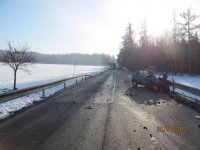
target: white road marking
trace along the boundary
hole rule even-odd
[[[113,78],[114,82],[113,85],[112,98],[112,103],[114,103],[114,98],[116,86],[116,70],[114,74],[114,80]]]

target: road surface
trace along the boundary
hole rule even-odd
[[[104,73],[94,78],[89,79],[86,83],[61,92],[45,101],[45,102],[22,112],[0,123],[0,150],[88,150],[149,150],[153,149],[158,150],[200,150],[200,120],[195,119],[195,115],[199,115],[197,112],[175,101],[169,97],[161,93],[155,93],[150,90],[140,86],[136,88],[131,88],[130,81],[130,74],[123,71],[117,70]],[[174,126],[184,129],[178,131]]]

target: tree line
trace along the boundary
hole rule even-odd
[[[170,32],[165,32],[162,36],[154,38],[149,36],[147,30],[145,20],[141,27],[141,30],[139,35],[139,39],[137,42],[133,37],[134,32],[130,22],[126,29],[126,33],[122,38],[122,42],[117,62],[121,65],[126,67],[131,70],[137,70],[146,68],[150,66],[155,66],[159,71],[177,73],[181,73],[200,74],[200,46],[199,33],[198,29],[200,29],[200,25],[198,22],[199,16],[192,13],[191,9],[187,9],[185,12],[181,13],[178,20],[175,11],[173,14],[173,27]]]
[[[34,52],[36,59],[35,61],[38,63],[53,64],[62,64],[79,65],[89,65],[96,66],[107,65],[112,61],[112,57],[110,55],[102,54],[82,54],[78,53],[62,54],[46,54],[36,53]]]

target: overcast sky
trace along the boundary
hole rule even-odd
[[[0,50],[6,47],[6,41],[10,40],[14,45],[22,45],[26,43],[31,49],[31,50],[43,53],[104,53],[114,55],[118,54],[121,40],[128,22],[131,22],[136,35],[138,34],[140,28],[139,27],[145,18],[146,18],[149,34],[153,36],[158,36],[171,27],[173,10],[176,9],[177,15],[181,12],[188,8],[192,8],[193,12],[200,15],[200,0],[124,0],[0,0]]]

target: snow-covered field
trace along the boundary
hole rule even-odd
[[[70,65],[64,65],[44,64],[37,64],[30,68],[31,72],[31,76],[26,73],[21,71],[18,72],[18,82],[17,87],[20,88],[30,87],[35,85],[39,85],[61,79],[71,77],[73,76],[74,68],[74,66]],[[9,116],[13,113],[23,108],[28,106],[37,101],[39,101],[43,100],[42,97],[42,92],[39,92],[32,94],[15,99],[5,102],[0,104],[0,120],[5,118]],[[2,91],[12,88],[12,84],[13,80],[12,72],[8,67],[4,66],[0,66],[0,74],[1,72],[0,81],[0,88],[3,89]],[[75,76],[83,74],[86,74],[94,76],[107,69],[109,69],[107,67],[99,66],[76,66],[75,69]],[[47,97],[57,92],[62,89],[63,89],[63,85],[59,85],[46,90],[45,91],[45,96]],[[67,82],[66,83],[66,87],[74,86],[76,82],[75,80],[71,80]],[[77,82],[81,82],[81,78],[79,78]]]
[[[20,70],[18,71],[17,76],[17,88],[20,88],[18,89],[29,87],[46,83],[65,78],[72,77],[73,75],[74,70],[74,66],[72,65],[49,64],[48,64],[36,64],[29,68],[31,74],[29,74]],[[13,83],[13,73],[11,69],[6,66],[5,66],[0,63],[0,93],[5,90],[8,89],[12,89]],[[75,66],[75,76],[83,74],[87,74],[92,75],[100,71],[106,67],[100,66],[77,66],[79,65]]]

